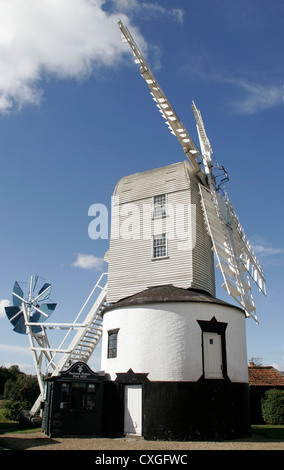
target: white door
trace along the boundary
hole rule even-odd
[[[203,341],[204,363],[204,372],[205,378],[210,379],[218,379],[223,378],[222,361],[222,352],[221,335],[217,334],[218,333],[203,332]]]
[[[142,429],[142,385],[125,385],[124,390],[124,433],[128,434],[132,434],[141,435]]]

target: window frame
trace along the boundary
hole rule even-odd
[[[107,358],[109,359],[116,358],[117,356],[118,338],[118,336],[119,328],[117,329],[113,329],[108,331],[108,335],[107,354]],[[111,339],[111,336],[115,336],[113,335],[117,336],[115,338]],[[115,346],[114,347],[113,342],[115,342]]]
[[[64,411],[96,411],[97,407],[97,384],[79,381],[78,382],[68,381],[62,381],[60,387],[60,404],[65,404]]]
[[[162,217],[167,217],[167,195],[168,194],[164,193],[162,194],[161,194],[153,196],[153,206],[152,215],[153,219],[164,218]],[[161,198],[164,197],[164,202],[162,203],[156,203],[156,199],[159,198]],[[161,213],[157,214],[156,213],[156,208],[157,210],[160,209],[161,211]],[[163,210],[164,207],[164,212]]]
[[[156,234],[152,235],[152,259],[154,260],[167,258],[168,256],[168,239],[167,234],[165,231],[164,233]],[[164,236],[164,240],[165,240],[164,244],[156,246],[154,245],[155,241],[155,237],[162,237],[160,236]],[[155,256],[155,248],[162,248],[160,247],[165,248],[165,254],[163,254],[159,256]]]

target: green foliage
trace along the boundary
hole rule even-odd
[[[277,424],[284,425],[284,391],[275,389],[271,389],[266,392],[264,397],[261,402],[262,416],[265,423],[270,424],[279,425]]]
[[[253,434],[258,434],[263,436],[267,438],[268,439],[274,439],[272,440],[278,439],[284,441],[284,426],[282,425],[252,425],[252,430]]]
[[[28,410],[32,407],[39,394],[39,388],[36,376],[27,375],[22,373],[17,375],[16,380],[10,379],[5,383],[4,392],[4,399],[5,415],[8,419],[15,420],[20,411],[25,409]]]
[[[0,369],[0,397],[2,398],[4,394],[4,390],[5,384],[9,379],[16,380],[17,376],[24,373],[20,371],[20,370],[18,365],[13,365],[8,368],[1,366]]]

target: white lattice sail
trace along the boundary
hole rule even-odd
[[[212,241],[214,251],[218,261],[217,268],[221,271],[224,281],[222,287],[241,305],[248,317],[252,317],[258,322],[250,283],[251,279],[256,283],[260,291],[266,294],[264,273],[247,238],[236,214],[226,194],[223,196],[216,187],[216,180],[213,173],[212,155],[213,151],[205,129],[201,114],[194,102],[192,106],[195,119],[201,150],[201,154],[174,110],[149,67],[128,29],[119,21],[118,23],[124,42],[128,43],[135,58],[134,62],[140,66],[140,72],[145,81],[156,104],[171,132],[178,140],[190,162],[200,183],[199,188],[202,208],[207,229]],[[199,165],[202,161],[203,167]]]

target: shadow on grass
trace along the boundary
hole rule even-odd
[[[41,427],[31,426],[23,426],[19,424],[19,422],[8,421],[6,422],[0,422],[0,435],[2,435],[6,433],[22,433],[37,432],[41,431]]]
[[[46,437],[47,436],[39,437],[33,437],[32,439],[28,437],[29,436],[20,438],[16,436],[11,436],[4,435],[0,437],[0,449],[19,450],[25,450],[31,448],[41,447],[50,445],[58,443],[57,441]]]
[[[257,435],[262,436],[268,439],[275,440],[283,440],[284,442],[284,426],[282,425],[253,425],[252,427],[252,431],[253,435]]]

